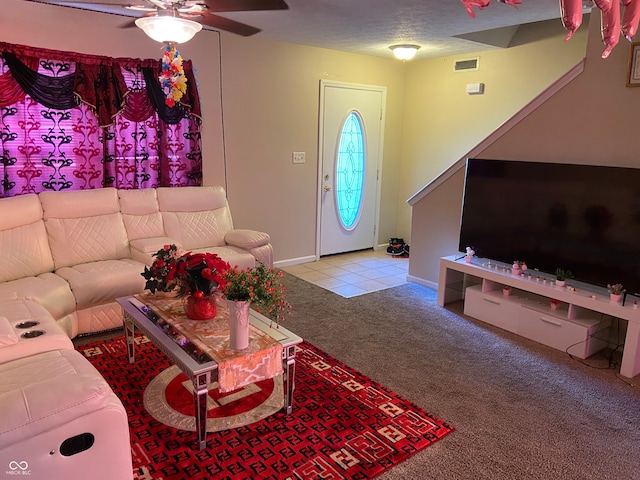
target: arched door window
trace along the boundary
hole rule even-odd
[[[338,214],[340,221],[345,229],[350,230],[354,229],[360,216],[363,198],[365,171],[365,148],[362,118],[353,110],[346,118],[340,133],[340,139],[335,164],[335,197]]]

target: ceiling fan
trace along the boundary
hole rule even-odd
[[[105,12],[98,7],[118,7],[133,11],[142,13],[142,18],[172,17],[178,19],[196,22],[204,26],[208,26],[214,29],[227,31],[242,36],[250,36],[260,32],[260,29],[216,14],[216,13],[227,12],[282,10],[290,8],[284,0],[136,0],[137,4],[128,3],[127,0],[35,0],[42,3],[72,6],[85,9]]]

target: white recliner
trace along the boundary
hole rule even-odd
[[[32,478],[61,479],[129,480],[133,478],[132,459],[127,414],[122,404],[97,370],[76,350],[64,349],[41,353],[0,364],[0,466],[12,475],[28,475]]]

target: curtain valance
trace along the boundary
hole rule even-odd
[[[0,43],[0,197],[52,191],[113,187],[122,189],[202,185],[201,118],[197,86],[190,61],[182,62],[187,84],[187,91],[173,107],[167,106],[159,78],[163,60],[114,58],[57,51]]]
[[[0,51],[6,67],[0,77],[0,107],[11,105],[27,94],[46,107],[62,110],[74,108],[82,101],[95,111],[100,126],[111,125],[115,116],[119,113],[133,121],[144,121],[155,112],[166,123],[175,124],[189,115],[201,116],[199,98],[191,61],[183,61],[183,67],[187,81],[187,92],[175,107],[166,106],[158,78],[161,68],[161,60],[118,58],[55,51],[0,42]],[[139,85],[133,88],[127,86],[122,69],[142,71],[145,85]],[[136,99],[127,99],[132,93]]]

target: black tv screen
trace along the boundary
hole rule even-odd
[[[497,160],[469,159],[467,162],[459,248],[461,252],[471,246],[479,257],[509,263],[518,260],[525,261],[530,268],[553,274],[557,268],[571,271],[578,281],[604,287],[608,284],[622,283],[628,294],[637,295],[640,290],[640,169],[613,167]]]

